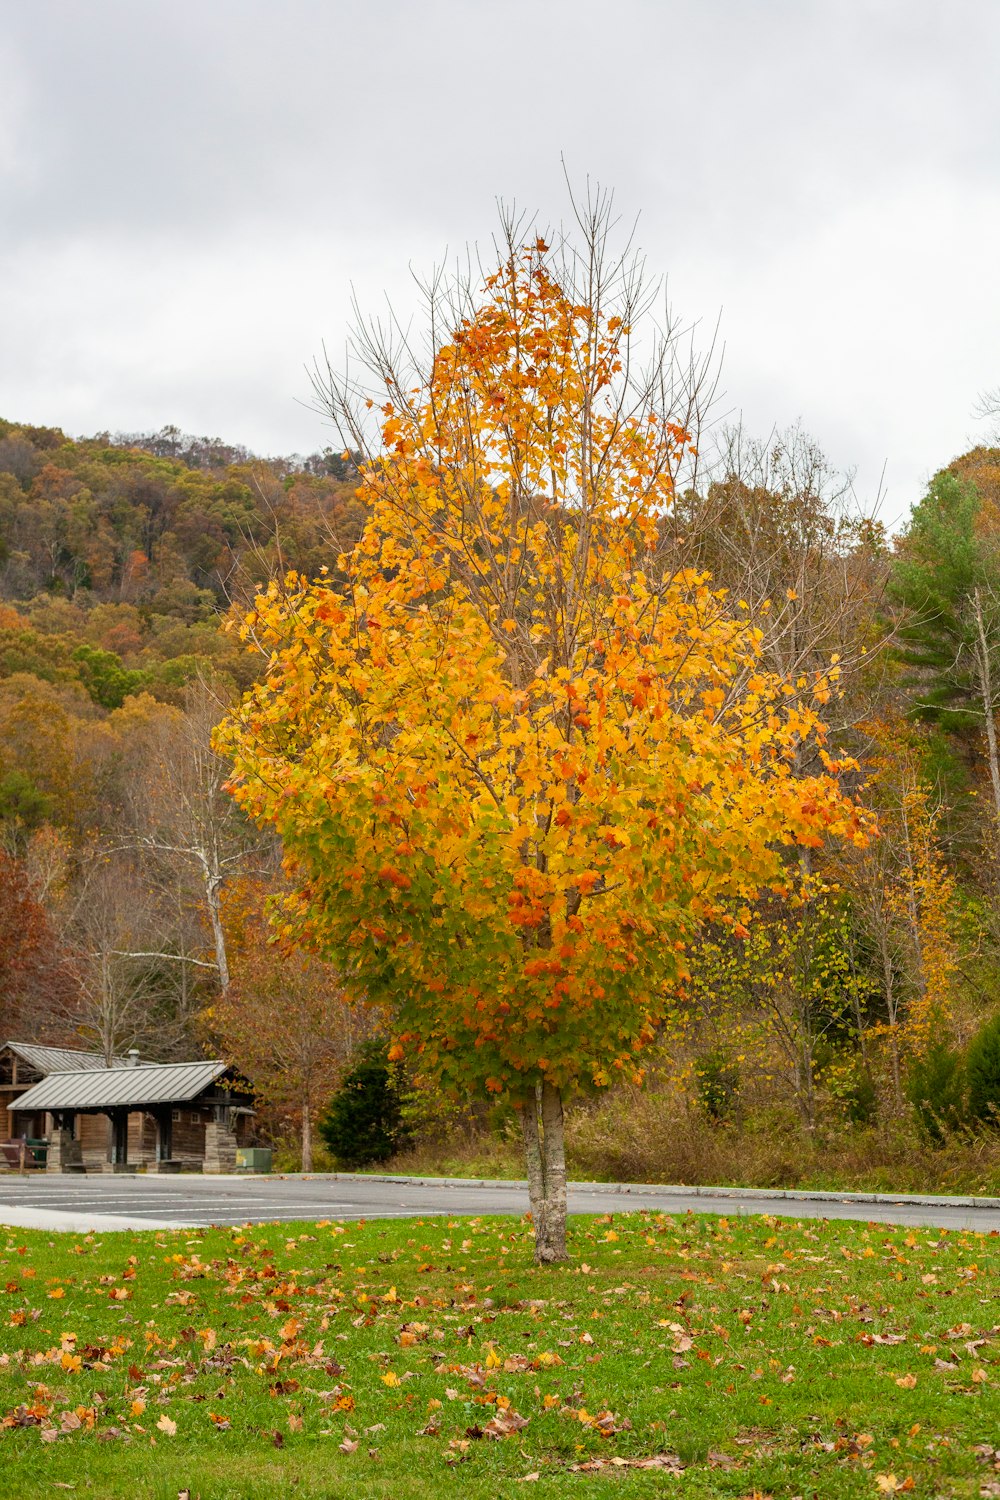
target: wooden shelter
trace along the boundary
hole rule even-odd
[[[107,1065],[101,1055],[11,1042],[0,1048],[0,1097],[8,1096],[0,1127],[9,1142],[20,1137],[45,1143],[48,1171],[127,1170],[139,1167],[157,1171],[202,1170],[206,1172],[229,1172],[235,1169],[237,1147],[244,1143],[252,1111],[251,1098],[222,1060],[160,1064],[143,1061],[136,1051]]]

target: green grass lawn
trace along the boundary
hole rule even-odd
[[[354,1497],[649,1496],[952,1496],[1000,1496],[1000,1237],[871,1225],[643,1213],[572,1221],[570,1264],[536,1270],[525,1223],[499,1219],[274,1225],[225,1230],[62,1236],[0,1229],[0,1488],[12,1500],[71,1491],[109,1497]]]

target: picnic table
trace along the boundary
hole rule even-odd
[[[5,1142],[0,1143],[0,1150],[6,1163],[9,1168],[23,1172],[34,1169],[45,1169],[49,1144],[47,1140],[22,1136]]]

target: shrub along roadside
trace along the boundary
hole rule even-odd
[[[969,1046],[965,1069],[968,1093],[968,1115],[973,1121],[1000,1127],[1000,1014],[980,1030]]]
[[[966,1077],[961,1055],[944,1043],[936,1043],[911,1068],[907,1086],[907,1095],[925,1138],[938,1146],[961,1128],[967,1117],[965,1094]]]
[[[1000,1132],[988,1129],[975,1134],[943,1128],[937,1141],[918,1137],[907,1117],[881,1127],[842,1119],[805,1134],[795,1111],[782,1105],[745,1113],[739,1122],[711,1120],[700,1105],[687,1103],[675,1094],[647,1089],[623,1089],[597,1104],[570,1109],[566,1122],[569,1173],[573,1179],[764,1187],[841,1189],[846,1191],[929,1192],[1000,1196]],[[522,1177],[523,1171],[515,1138],[484,1131],[477,1135],[448,1135],[417,1143],[385,1164],[394,1171],[451,1176]]]

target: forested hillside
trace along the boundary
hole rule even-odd
[[[74,1038],[114,1053],[135,1044],[151,1057],[170,1058],[217,1044],[206,1013],[224,990],[250,941],[251,922],[278,876],[278,851],[246,826],[222,788],[226,769],[209,748],[212,727],[257,668],[227,622],[275,570],[317,571],[357,539],[363,521],[350,465],[334,454],[273,461],[175,432],[72,441],[60,431],[0,423],[0,1000],[3,1034]]]
[[[990,1110],[1000,1102],[1000,768],[995,725],[1000,703],[1000,449],[978,449],[941,469],[900,537],[891,540],[799,431],[759,444],[737,430],[724,436],[699,488],[680,497],[658,540],[666,566],[704,571],[761,630],[764,664],[794,682],[834,668],[826,714],[836,749],[855,757],[854,790],[877,816],[880,833],[866,848],[803,854],[786,895],[706,932],[642,1093],[625,1084],[570,1117],[570,1143],[578,1166],[597,1173],[771,1179],[852,1171],[866,1182],[911,1171],[994,1181],[1000,1172]],[[228,768],[209,747],[212,728],[259,668],[235,626],[263,582],[293,572],[315,578],[358,540],[366,518],[351,460],[332,452],[274,460],[176,431],[71,440],[59,430],[0,422],[0,438],[0,1034],[76,1039],[117,1053],[134,1044],[153,1058],[223,1048],[255,1078],[274,1132],[315,1117],[370,1022],[341,1003],[336,975],[316,960],[279,958],[268,941],[263,901],[282,884],[280,849],[244,821],[224,788]],[[409,1110],[444,1158],[470,1130],[473,1151],[503,1151],[503,1119],[474,1118],[422,1093],[416,1079]]]

